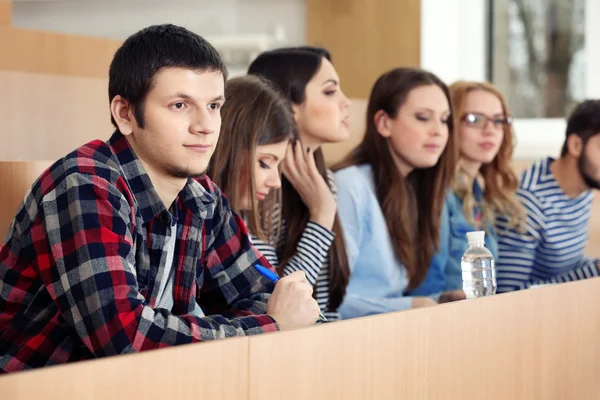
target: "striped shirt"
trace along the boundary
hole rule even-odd
[[[499,258],[496,263],[498,287],[498,293],[528,288],[534,285],[558,283],[584,279],[599,275],[598,265],[600,261],[584,257],[583,253],[588,237],[588,226],[591,210],[593,195],[591,191],[587,191],[574,198],[568,197],[560,187],[549,167],[554,159],[549,158],[536,162],[523,173],[517,195],[527,212],[526,229],[522,232],[507,228],[507,219],[503,217],[497,218],[497,229],[499,237]]]
[[[284,276],[300,270],[305,272],[307,281],[314,287],[315,296],[321,310],[329,322],[340,319],[339,312],[328,312],[329,306],[330,277],[329,272],[329,251],[335,236],[333,232],[316,223],[309,220],[299,241],[296,253],[283,268]],[[279,230],[272,232],[269,243],[251,234],[250,237],[253,245],[270,262],[273,267],[277,268],[287,239],[287,222],[283,219]],[[276,205],[273,211],[273,226],[278,226],[281,215],[280,207]],[[328,170],[328,183],[335,197],[337,193],[332,172]]]

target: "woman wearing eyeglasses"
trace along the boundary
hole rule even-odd
[[[456,173],[451,192],[446,199],[450,238],[447,278],[449,287],[460,287],[462,282],[460,263],[462,256],[468,247],[466,232],[477,230],[486,230],[486,246],[496,258],[498,253],[498,244],[494,226],[495,215],[504,214],[510,222],[510,227],[523,226],[525,215],[523,208],[516,198],[518,179],[511,166],[514,143],[511,116],[504,97],[494,86],[484,82],[457,81],[450,86],[450,90],[454,122],[458,134],[459,150],[459,159]]]

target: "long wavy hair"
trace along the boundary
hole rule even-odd
[[[280,143],[297,138],[297,128],[290,103],[270,81],[257,76],[246,76],[232,79],[226,83],[225,96],[227,100],[221,111],[222,122],[219,140],[208,169],[207,173],[227,197],[233,210],[243,215],[247,223],[250,232],[265,241],[269,240],[267,233],[279,229],[272,224],[274,207],[281,197],[281,190],[271,190],[267,198],[260,202],[256,198],[256,189],[254,181],[254,163],[257,146]],[[251,209],[243,211],[239,209],[243,198],[247,194],[251,200]]]
[[[462,169],[459,156],[455,178],[452,184],[452,189],[463,202],[463,212],[468,222],[475,226],[474,210],[476,206],[480,208],[481,212],[483,228],[493,226],[496,216],[501,215],[505,216],[508,222],[507,228],[523,229],[525,220],[525,211],[516,196],[519,180],[512,167],[512,159],[515,143],[515,138],[512,125],[505,124],[503,130],[503,139],[498,153],[492,162],[482,165],[476,178],[484,190],[484,197],[483,204],[476,204],[473,194],[473,186],[470,179],[465,179],[466,172]],[[449,86],[454,113],[453,117],[455,125],[459,130],[466,110],[465,105],[468,94],[473,91],[480,90],[488,92],[497,97],[501,103],[504,116],[511,117],[510,111],[504,97],[500,91],[492,85],[486,82],[458,81]]]
[[[452,117],[448,121],[449,136],[447,144],[436,165],[430,168],[414,169],[406,178],[401,175],[394,161],[389,142],[377,130],[375,115],[381,109],[392,118],[396,118],[411,91],[422,86],[436,85],[443,91],[451,108],[449,89],[435,74],[420,69],[408,68],[396,68],[382,75],[376,82],[371,92],[367,110],[366,131],[363,142],[333,169],[335,170],[368,163],[372,168],[376,194],[384,216],[396,256],[405,265],[409,278],[408,290],[418,287],[426,277],[434,253],[439,247],[439,237],[442,211],[445,197],[453,176],[457,154]]]
[[[325,49],[306,46],[301,47],[277,49],[261,53],[251,64],[247,73],[262,76],[274,82],[293,104],[302,105],[306,99],[305,89],[308,83],[319,70],[323,59],[331,60],[331,56]],[[282,216],[287,222],[287,235],[280,262],[279,273],[283,273],[283,268],[296,252],[302,234],[310,217],[308,209],[291,183],[283,176],[282,183]],[[328,256],[330,265],[329,272],[330,285],[328,310],[333,311],[338,309],[344,297],[350,274],[344,237],[337,213],[332,227],[335,237]],[[318,149],[314,154],[316,165],[325,182],[329,180],[326,166],[322,150]]]

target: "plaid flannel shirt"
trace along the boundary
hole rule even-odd
[[[7,372],[91,358],[146,350],[237,335],[247,335],[278,330],[275,321],[266,314],[266,303],[274,285],[251,267],[258,262],[270,268],[269,262],[250,245],[245,225],[231,210],[218,188],[208,178],[190,179],[176,199],[177,231],[174,259],[175,276],[173,292],[174,304],[172,311],[154,308],[159,287],[156,276],[162,276],[166,257],[163,246],[171,228],[171,215],[158,196],[140,162],[124,137],[117,131],[108,142],[94,141],[83,146],[57,162],[41,175],[28,193],[11,226],[5,243],[0,249],[0,372]],[[191,315],[197,302],[208,316],[200,317]]]

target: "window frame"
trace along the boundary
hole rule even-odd
[[[488,80],[488,73],[491,60],[490,26],[493,16],[488,10],[493,0],[484,1],[480,0],[421,0],[421,67],[434,73],[448,84],[460,79],[473,80]],[[566,120],[559,118],[518,118],[513,123],[516,139],[516,147],[513,156],[514,160],[535,160],[549,156],[558,157],[565,138]],[[585,61],[586,75],[585,80],[586,98],[600,98],[600,79],[594,79],[595,74],[586,72],[600,70],[600,46],[588,45],[600,42],[600,24],[595,23],[594,16],[600,16],[600,1],[586,0],[585,7]]]

